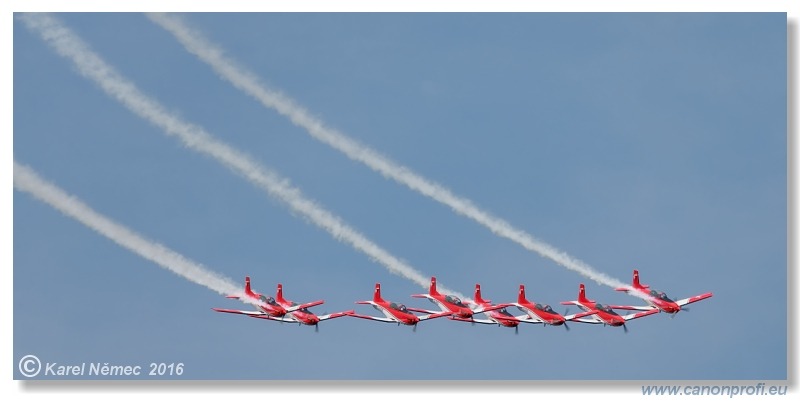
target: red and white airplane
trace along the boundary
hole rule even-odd
[[[411,297],[420,298],[426,298],[440,308],[441,312],[449,312],[455,317],[466,319],[470,319],[474,314],[501,309],[508,305],[486,306],[481,306],[474,310],[465,304],[459,297],[452,295],[443,295],[437,291],[436,281],[436,277],[431,277],[431,281],[428,294],[415,294]],[[428,310],[409,308],[412,311],[431,314],[436,312]]]
[[[641,297],[637,292],[633,292],[630,288],[625,287],[617,288],[616,291],[624,291],[632,295],[643,298],[650,305],[646,306],[610,306],[613,308],[629,310],[640,310],[645,311],[655,309],[674,315],[682,310],[689,311],[683,306],[714,296],[711,292],[675,301],[669,298],[664,292],[651,289],[649,285],[640,284],[638,269],[633,271],[632,288],[640,292],[646,297]]]
[[[321,321],[347,315],[346,312],[316,316],[307,309],[317,305],[324,304],[323,300],[302,304],[293,303],[284,299],[282,295],[282,285],[278,283],[278,294],[277,299],[252,291],[251,286],[250,277],[245,277],[245,294],[247,297],[243,301],[252,304],[258,308],[258,311],[249,311],[234,309],[212,308],[212,310],[219,312],[238,314],[245,315],[255,318],[259,318],[283,322],[288,322],[309,325],[316,325]],[[226,296],[232,299],[242,299],[238,296]]]
[[[494,309],[491,307],[497,307],[491,304],[491,300],[486,300],[482,298],[480,284],[476,284],[474,298],[474,302],[482,311],[488,319],[480,319],[474,317],[466,318],[456,315],[451,316],[450,319],[460,321],[484,324],[497,324],[498,326],[511,327],[515,327],[515,333],[518,333],[518,326],[521,320],[508,312],[504,307],[509,305],[503,305],[498,309]]]
[[[377,317],[358,314],[349,311],[347,315],[354,317],[373,320],[414,326],[416,332],[416,326],[420,321],[452,315],[453,313],[449,311],[446,312],[434,313],[418,316],[410,312],[411,310],[404,305],[384,300],[381,296],[381,292],[380,283],[376,283],[373,300],[369,301],[357,301],[356,304],[368,304],[373,306],[377,310],[383,313],[385,317]]]
[[[517,303],[511,303],[522,311],[527,314],[524,316],[519,316],[517,318],[524,317],[523,322],[538,323],[556,326],[564,325],[565,329],[570,330],[565,322],[571,321],[591,314],[581,313],[564,316],[554,311],[550,305],[530,302],[526,298],[525,291],[525,287],[522,283],[519,288]]]
[[[586,298],[584,284],[580,284],[579,289],[578,300],[572,301],[561,302],[561,304],[568,305],[575,305],[584,310],[584,313],[578,313],[571,321],[595,324],[602,324],[612,326],[622,326],[627,333],[626,321],[631,320],[658,313],[659,309],[649,309],[651,310],[621,316],[613,310],[610,306],[601,304]]]
[[[281,318],[265,316],[258,316],[254,318],[260,318],[274,320],[284,322],[295,322],[299,324],[310,325],[314,325],[318,332],[318,323],[325,320],[346,316],[350,313],[354,313],[354,310],[321,315],[317,315],[308,310],[309,303],[301,305],[292,301],[284,299],[282,284],[278,284],[275,299],[280,306],[287,310],[288,314]]]

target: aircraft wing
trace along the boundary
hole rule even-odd
[[[602,324],[605,322],[596,317],[592,316],[593,312],[589,312],[588,316],[573,318],[569,321],[576,322],[592,324]]]
[[[656,307],[650,306],[640,306],[620,305],[610,305],[609,307],[613,309],[630,310],[648,311],[653,309],[657,309]]]
[[[515,316],[514,316],[513,320],[519,322],[521,322],[533,324],[541,324],[544,322],[537,317],[532,317],[526,314],[523,315]],[[504,317],[504,318],[509,319],[511,318]]]
[[[565,316],[564,317],[565,320],[568,321],[585,322],[595,320],[601,322],[600,320],[594,317],[588,318],[583,318],[594,315],[594,311],[586,311],[582,312]]]
[[[319,305],[324,303],[324,300],[320,300],[316,301],[303,304],[301,304],[287,308],[286,309],[287,312],[290,312],[302,309]]]
[[[683,306],[689,304],[708,298],[712,297],[713,294],[710,292],[704,294],[683,299],[676,301],[676,302],[679,306]]]
[[[661,311],[657,309],[652,309],[652,310],[636,313],[631,314],[623,316],[621,317],[626,321],[628,321],[634,319],[639,318],[658,313]]]
[[[383,317],[377,317],[365,315],[358,314],[354,312],[347,312],[346,316],[347,315],[353,317],[378,321],[393,323],[398,322],[398,321],[389,318]]]
[[[491,320],[485,319],[465,318],[454,316],[453,316],[449,319],[454,320],[466,322],[484,324],[489,324],[496,325],[497,323]]]
[[[230,309],[216,308],[212,308],[212,310],[219,312],[238,314],[252,316],[256,317],[257,316],[266,316],[267,314],[261,311],[249,311]]]
[[[350,315],[355,312],[353,311],[355,310],[350,310],[348,311],[335,313],[318,316],[319,320],[322,321],[326,320],[340,317]]]
[[[442,311],[437,311],[422,309],[410,307],[406,307],[407,310],[415,312],[429,314],[434,314],[439,313]]]
[[[542,322],[534,319],[530,319],[527,315],[521,315],[519,316],[504,316],[500,319],[522,323],[541,324]],[[464,318],[456,316],[453,316],[449,319],[453,320],[478,323],[483,324],[490,324],[497,325],[497,322],[492,320],[472,318]]]
[[[258,316],[250,316],[253,318],[257,318],[270,320],[275,321],[293,323],[298,323],[299,321],[295,319],[288,315],[283,317],[278,317],[266,315],[262,315]]]
[[[446,312],[442,312],[431,314],[420,316],[418,316],[419,320],[422,321],[446,316],[450,316],[454,313],[448,311]]]
[[[481,309],[473,310],[473,313],[476,314],[492,311],[497,310],[514,305],[516,305],[512,303],[509,303],[505,304],[501,304],[484,308]]]

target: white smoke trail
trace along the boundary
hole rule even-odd
[[[190,28],[177,16],[155,13],[147,16],[155,23],[171,33],[190,52],[212,67],[220,76],[264,105],[287,117],[296,125],[306,129],[311,136],[345,154],[350,158],[363,163],[372,169],[422,194],[450,207],[456,212],[469,218],[488,228],[496,235],[507,238],[561,265],[601,284],[613,287],[626,287],[627,285],[618,280],[596,270],[587,264],[513,226],[504,220],[480,209],[469,200],[454,194],[448,189],[441,185],[425,178],[372,149],[365,146],[326,125],[292,100],[279,92],[268,88],[254,74],[239,66],[231,59],[225,56],[223,50],[213,44],[200,33]]]
[[[194,262],[162,245],[147,239],[118,223],[100,214],[75,197],[71,196],[61,189],[45,180],[30,168],[14,161],[14,188],[26,192],[110,239],[120,245],[190,281],[206,287],[223,295],[236,295],[245,298],[241,287],[234,284],[232,280],[208,269],[198,263]]]
[[[429,279],[364,236],[339,218],[305,197],[299,189],[291,186],[288,180],[260,165],[241,152],[216,139],[200,127],[186,122],[165,110],[161,105],[138,90],[135,85],[124,77],[92,51],[80,38],[50,14],[20,14],[27,27],[36,32],[62,56],[71,60],[82,75],[94,81],[110,96],[116,99],[131,111],[162,129],[169,135],[178,137],[187,147],[211,156],[265,191],[270,195],[284,202],[293,210],[327,231],[335,238],[366,254],[393,273],[411,280],[423,287],[427,287]]]

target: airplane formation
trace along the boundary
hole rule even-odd
[[[218,308],[211,309],[218,312],[246,315],[253,318],[315,326],[316,331],[320,321],[342,317],[351,317],[412,326],[415,332],[418,323],[426,320],[445,317],[455,321],[513,327],[518,334],[518,324],[523,323],[562,326],[569,331],[568,321],[616,327],[622,326],[627,333],[626,323],[631,320],[663,312],[673,317],[680,311],[689,311],[684,306],[713,296],[711,292],[673,301],[664,292],[652,289],[640,283],[638,270],[633,270],[632,286],[615,289],[643,299],[648,304],[643,306],[602,304],[587,298],[584,284],[580,283],[577,300],[560,302],[564,305],[575,305],[583,311],[575,314],[558,314],[550,305],[529,301],[525,295],[525,286],[520,284],[517,302],[494,304],[482,297],[480,284],[476,284],[473,301],[467,302],[453,295],[438,293],[435,276],[431,278],[429,292],[425,294],[413,294],[412,298],[425,298],[438,307],[438,311],[408,307],[402,304],[386,300],[381,296],[381,283],[376,283],[372,300],[354,302],[358,304],[370,305],[384,316],[374,316],[359,314],[352,310],[317,316],[307,308],[323,304],[323,300],[300,304],[284,299],[282,285],[278,284],[275,298],[254,292],[251,288],[250,277],[246,277],[244,292],[248,299],[242,299],[238,296],[226,296],[232,299],[239,299],[256,307],[255,311]],[[507,307],[515,307],[523,313],[515,316],[508,311]],[[639,311],[622,316],[613,309]],[[476,318],[477,314],[482,314],[487,318]]]

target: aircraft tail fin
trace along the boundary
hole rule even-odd
[[[429,294],[433,296],[439,295],[436,284],[436,279],[435,277],[431,277],[431,282],[429,290]]]
[[[635,288],[649,288],[649,285],[645,285],[640,283],[640,279],[638,270],[633,270],[633,274],[632,285]]]
[[[529,303],[527,299],[526,300],[525,288],[524,284],[520,284],[517,303],[521,304],[525,304]]]
[[[384,302],[384,301],[381,296],[381,290],[380,283],[376,283],[375,288],[373,300],[374,302],[379,303]]]
[[[255,295],[252,291],[251,286],[251,281],[249,276],[246,276],[245,281],[245,294],[252,297],[255,297]]]
[[[490,303],[492,301],[488,300],[485,300],[482,298],[480,284],[476,284],[475,286],[475,290],[474,299],[475,303],[480,304]]]
[[[590,300],[586,297],[586,293],[584,284],[580,283],[579,288],[578,301],[582,303],[592,303],[595,301]]]
[[[283,291],[282,284],[278,283],[280,284],[277,284],[276,296],[276,300],[279,304],[283,304],[287,302],[286,301],[283,297]]]

